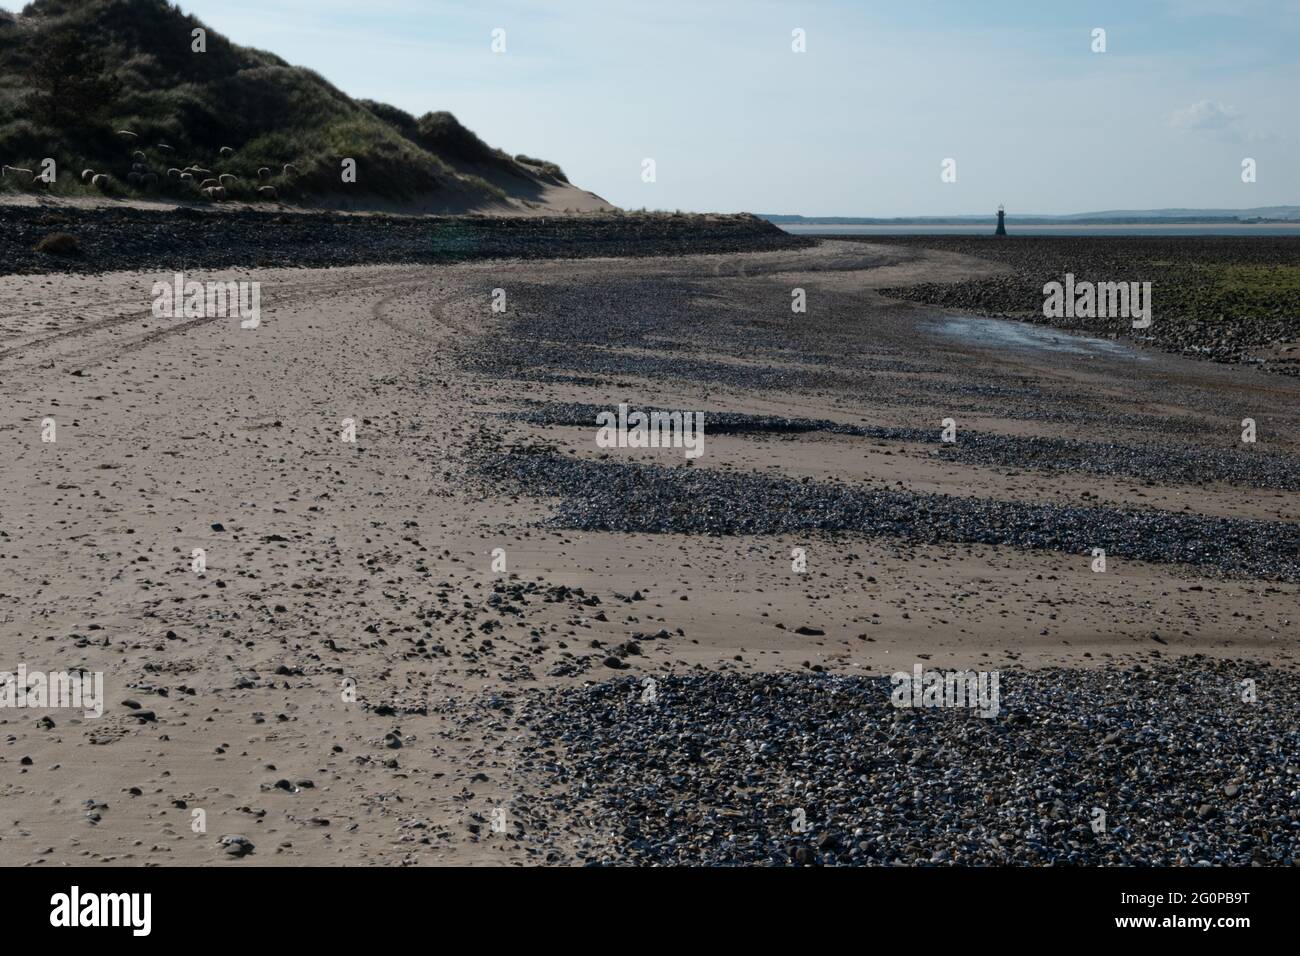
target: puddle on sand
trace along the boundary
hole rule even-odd
[[[928,325],[927,329],[983,346],[1047,351],[1086,356],[1100,356],[1150,362],[1150,357],[1119,342],[1063,332],[1055,329],[1020,322],[987,318],[952,317]]]

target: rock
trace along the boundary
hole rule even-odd
[[[223,835],[220,839],[218,845],[222,847],[227,855],[239,858],[254,852],[255,846],[246,836],[231,834],[233,835]]]

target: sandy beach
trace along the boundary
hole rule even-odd
[[[173,271],[0,277],[0,639],[4,667],[104,673],[103,717],[54,708],[3,711],[1,864],[514,864],[582,862],[592,845],[618,863],[618,838],[575,797],[564,813],[545,798],[566,789],[515,717],[529,704],[597,682],[781,674],[878,678],[916,665],[1001,671],[1157,667],[1186,658],[1254,677],[1294,671],[1300,560],[1289,537],[1300,514],[1300,381],[1238,365],[1204,363],[1118,340],[960,315],[882,296],[877,289],[995,276],[1001,267],[966,255],[884,243],[826,241],[810,249],[730,254],[186,272],[187,280],[260,282],[261,325],[242,329],[238,317],[155,318],[150,290]],[[704,451],[598,447],[585,410],[619,406],[704,412]],[[748,533],[746,505],[774,494],[790,504],[790,523]],[[1043,532],[1041,507],[1067,518],[1071,536]],[[616,501],[621,473],[572,468],[647,468]],[[1090,534],[1109,543],[1105,572],[1094,571]],[[1146,546],[1163,535],[1187,544],[1182,552]],[[592,480],[607,491],[575,500],[572,489]],[[1244,417],[1257,422],[1258,443],[1240,442]],[[659,507],[685,487],[710,494]],[[937,440],[950,418],[958,440]],[[255,847],[230,852],[229,834]]]

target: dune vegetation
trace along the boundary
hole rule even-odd
[[[494,150],[447,112],[430,112],[419,118],[388,104],[353,99],[310,69],[293,66],[274,54],[234,44],[167,0],[34,0],[17,15],[0,12],[0,163],[34,171],[35,177],[9,175],[0,180],[0,189],[44,189],[57,194],[101,193],[199,198],[202,174],[183,180],[167,170],[192,167],[237,178],[227,182],[229,198],[258,198],[257,187],[271,185],[280,198],[302,199],[341,191],[343,159],[355,159],[358,175],[347,191],[404,200],[449,190],[486,201],[504,198],[505,192],[478,174],[505,171],[522,178],[565,180],[558,166]],[[58,178],[51,184],[38,177],[45,158],[54,158]],[[81,181],[86,168],[108,176],[98,187]],[[202,30],[202,51],[195,49],[198,30]]]

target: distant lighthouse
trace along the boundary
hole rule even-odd
[[[1004,206],[1000,204],[997,213],[997,227],[995,233],[998,236],[1003,236],[1007,235],[1005,224],[1005,217]]]

